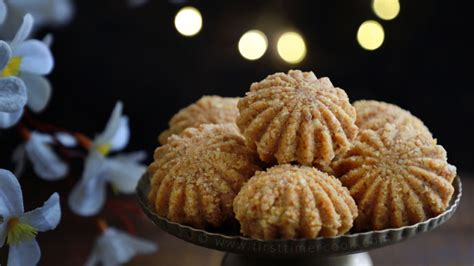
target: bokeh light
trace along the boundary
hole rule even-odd
[[[266,51],[268,46],[268,42],[266,37],[264,33],[258,30],[250,30],[243,35],[240,39],[238,44],[238,48],[241,55],[245,58],[249,60],[254,60],[258,59],[263,56]]]
[[[292,64],[296,64],[302,61],[306,54],[306,46],[304,40],[301,35],[295,32],[285,32],[278,40],[277,45],[277,49],[278,53],[283,60],[287,62]]]
[[[391,20],[393,19],[399,14],[400,10],[400,5],[399,0],[373,0],[372,5],[373,10],[376,15],[380,18],[384,20]]]
[[[193,36],[197,34],[201,30],[202,26],[202,17],[200,12],[196,8],[187,6],[181,9],[177,14],[174,21],[177,31],[181,34],[185,36]]]
[[[380,23],[372,20],[369,20],[362,23],[358,30],[357,35],[357,41],[364,49],[369,50],[374,50],[380,47],[384,40],[384,32],[383,28]]]

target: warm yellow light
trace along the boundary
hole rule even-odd
[[[193,7],[183,7],[177,14],[174,21],[176,29],[178,30],[178,32],[185,36],[192,36],[197,34],[201,30],[202,26],[202,17],[200,11]]]
[[[400,5],[399,0],[373,0],[372,7],[376,15],[380,18],[385,20],[389,20],[393,19],[399,14],[400,10]]]
[[[304,58],[306,54],[306,46],[302,36],[295,32],[285,32],[279,39],[277,43],[277,50],[281,58],[285,61],[289,63],[295,64],[301,62]]]
[[[258,59],[264,55],[268,46],[267,38],[263,32],[256,30],[252,30],[247,32],[241,37],[239,41],[238,46],[239,51],[243,57],[249,60],[254,60]]]
[[[368,20],[361,24],[358,30],[357,35],[357,39],[360,45],[365,49],[370,50],[374,50],[380,47],[384,40],[384,31],[382,26],[377,22],[372,20]]]

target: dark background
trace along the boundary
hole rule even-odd
[[[377,18],[371,8],[371,0],[243,1],[189,1],[184,4],[197,7],[203,15],[203,28],[198,35],[188,39],[176,32],[173,22],[175,14],[184,5],[155,0],[135,9],[130,9],[125,0],[76,0],[76,15],[70,24],[62,28],[46,28],[38,32],[36,37],[41,38],[48,32],[53,32],[55,40],[52,49],[56,62],[55,71],[48,77],[55,88],[50,105],[38,118],[91,136],[102,131],[116,101],[122,100],[131,125],[132,137],[128,150],[146,149],[150,155],[157,144],[156,136],[167,127],[168,119],[181,108],[195,101],[204,94],[216,94],[224,96],[242,96],[252,82],[261,80],[269,74],[294,68],[315,72],[318,77],[329,76],[334,84],[346,90],[351,100],[376,99],[398,104],[421,118],[448,152],[449,161],[457,166],[463,177],[472,177],[474,170],[473,159],[474,137],[474,90],[471,85],[472,53],[472,9],[460,1],[401,0],[401,12],[395,20],[383,21]],[[67,207],[67,191],[80,176],[82,165],[76,160],[71,175],[77,177],[51,183],[34,177],[31,169],[22,181],[27,211],[39,206],[53,191],[59,191],[62,199],[63,219],[58,229],[38,236],[43,255],[41,265],[83,265],[97,236],[95,220],[72,215]],[[375,264],[391,265],[414,264],[472,265],[472,193],[466,193],[460,212],[445,226],[416,240],[372,252]],[[184,260],[194,264],[211,260],[220,261],[222,255],[190,245],[166,235],[143,219],[135,218],[140,235],[160,244],[161,251],[149,256],[138,256],[131,265],[175,264]],[[308,52],[304,61],[297,65],[288,65],[279,58],[275,50],[276,37],[284,30],[297,30],[305,39]],[[269,37],[269,51],[258,61],[246,61],[238,52],[237,45],[239,38],[249,29],[260,29]],[[379,49],[371,52],[361,49],[356,40],[356,33],[360,24],[369,18],[379,21],[385,29],[385,41]],[[9,155],[20,141],[16,130],[0,131],[0,167],[12,169]],[[107,217],[111,224],[123,229],[123,225],[110,212]],[[474,178],[467,178],[463,183],[467,192],[472,191]],[[0,263],[5,264],[5,248],[0,251]]]
[[[373,14],[370,0],[306,1],[190,1],[185,4],[197,7],[203,15],[203,28],[199,34],[190,38],[182,36],[176,31],[173,23],[175,15],[182,5],[165,1],[153,1],[134,9],[129,8],[125,0],[103,0],[99,1],[76,1],[76,16],[70,24],[60,29],[42,29],[36,36],[41,37],[48,32],[54,33],[55,40],[52,49],[56,62],[55,70],[49,77],[55,90],[47,110],[39,118],[92,136],[102,130],[115,102],[120,99],[124,102],[126,114],[130,116],[132,135],[130,150],[147,149],[150,155],[157,144],[156,137],[165,128],[170,117],[181,108],[195,101],[202,95],[240,96],[246,92],[251,82],[258,81],[275,72],[295,68],[315,72],[318,77],[329,76],[334,84],[346,90],[351,100],[374,99],[395,103],[417,115],[426,123],[440,143],[447,149],[450,162],[458,167],[459,172],[470,172],[474,171],[473,160],[474,112],[472,106],[474,92],[468,81],[468,68],[472,71],[471,51],[473,46],[467,40],[472,33],[469,9],[457,1],[435,1],[429,0],[401,1],[401,13],[393,21],[382,21]],[[308,52],[304,61],[296,65],[285,64],[276,53],[276,38],[286,29],[299,31],[305,39]],[[246,61],[238,52],[237,43],[242,34],[251,29],[263,30],[269,39],[269,50],[259,61]],[[381,48],[371,52],[364,50],[356,42],[356,33],[360,24],[369,18],[379,21],[385,29],[385,40]],[[14,130],[1,133],[1,166],[8,165],[10,151],[14,148],[18,140]]]

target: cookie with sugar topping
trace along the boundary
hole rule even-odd
[[[236,123],[234,122],[238,114],[237,103],[239,98],[232,98],[216,96],[204,96],[196,102],[182,109],[172,117],[169,123],[169,128],[161,133],[159,137],[159,142],[162,144],[166,144],[168,137],[174,134],[179,134],[188,127],[198,127],[199,125],[206,124]]]
[[[312,167],[285,164],[275,166],[264,171],[258,172],[243,187],[235,199],[233,205],[237,220],[240,222],[242,234],[257,239],[272,239],[315,238],[319,236],[334,236],[344,234],[352,227],[354,218],[357,217],[357,208],[347,189],[343,187],[338,179]]]
[[[356,137],[358,129],[355,124],[356,116],[355,110],[350,103],[347,95],[342,89],[334,87],[327,77],[318,79],[312,72],[304,72],[297,70],[291,70],[287,73],[277,73],[269,76],[263,80],[252,84],[245,97],[239,100],[238,107],[240,112],[236,122],[249,147],[257,152],[261,160],[270,163],[295,163],[322,168],[328,165],[335,156],[344,152],[348,149],[352,140]]]
[[[336,175],[348,189],[358,205],[359,215],[355,222],[355,230],[375,230],[400,227],[417,223],[442,213],[448,206],[454,191],[452,182],[456,174],[456,168],[448,163],[446,152],[431,136],[418,133],[419,129],[412,125],[399,126],[388,123],[378,130],[365,129],[360,132],[352,148],[344,155],[334,160],[332,167]]]
[[[154,162],[149,166],[148,171],[151,181],[151,189],[148,196],[149,200],[153,203],[158,214],[172,221],[193,226],[197,228],[214,227],[220,226],[227,220],[233,216],[232,201],[245,182],[259,169],[259,163],[257,155],[245,146],[243,137],[239,133],[237,127],[233,124],[207,124],[194,128],[188,128],[179,135],[174,135],[169,138],[167,144],[157,148],[154,154]]]
[[[361,129],[368,129],[377,130],[383,127],[386,123],[391,123],[398,126],[412,125],[417,129],[420,134],[424,134],[428,136],[433,136],[429,130],[420,119],[413,115],[408,111],[396,105],[379,101],[371,100],[360,100],[353,103],[357,114],[356,125]]]

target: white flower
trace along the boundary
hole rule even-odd
[[[111,115],[103,132],[94,139],[92,148],[104,155],[107,155],[109,152],[118,151],[124,148],[128,144],[130,136],[130,132],[128,124],[128,116],[122,115],[123,109],[123,105],[121,102],[117,102]]]
[[[25,105],[27,102],[27,91],[24,82],[16,77],[0,77],[0,128],[6,128],[11,126],[16,123],[21,116]],[[0,73],[2,73],[9,63],[12,55],[11,47],[6,43],[0,40]]]
[[[156,244],[147,240],[132,236],[125,232],[111,227],[108,227],[98,238],[90,256],[85,264],[87,266],[93,266],[101,263],[105,266],[114,266],[123,264],[129,262],[134,256],[142,254],[147,254],[155,252],[158,248]]]
[[[63,178],[67,175],[69,168],[67,164],[55,153],[51,146],[54,142],[54,141],[51,135],[33,131],[25,144],[21,144],[15,150],[13,154],[13,160],[16,164],[15,174],[21,177],[24,167],[26,158],[28,158],[32,164],[34,172],[41,178],[50,181],[58,180]],[[62,133],[60,138],[69,138]],[[69,142],[69,139],[65,139],[64,141]]]
[[[1,31],[8,36],[13,33],[14,29],[11,29],[20,23],[22,18],[25,14],[30,13],[34,18],[36,22],[35,27],[40,27],[45,25],[58,26],[63,25],[71,21],[74,14],[74,8],[72,0],[0,0],[5,2],[5,14],[8,13],[4,26]]]
[[[33,39],[26,40],[33,26],[33,17],[28,13],[24,18],[23,23],[10,44],[12,52],[12,56],[9,63],[0,75],[3,76],[18,76],[26,84],[28,95],[28,106],[32,111],[39,112],[45,108],[49,100],[51,93],[51,87],[48,80],[41,76],[49,74],[52,70],[54,65],[54,60],[51,52],[48,46],[44,42]]]
[[[15,86],[11,85],[9,87],[17,87],[18,92],[26,86],[27,101],[27,105],[33,112],[39,112],[43,110],[49,101],[51,94],[51,86],[48,80],[41,76],[48,74],[52,71],[54,64],[53,57],[49,48],[44,42],[32,39],[26,40],[33,26],[33,17],[28,13],[24,18],[22,25],[9,45],[2,44],[2,50],[0,56],[0,76],[1,82],[10,84],[15,83]],[[0,108],[0,127],[8,127],[16,123],[21,116],[23,110],[9,111],[4,111]],[[5,86],[0,85],[0,91]],[[11,77],[18,77],[21,81],[16,78]]]
[[[106,197],[106,193],[107,183],[110,183],[113,189],[118,192],[130,194],[134,193],[137,182],[146,169],[144,165],[140,163],[146,156],[145,152],[138,152],[107,157],[109,152],[119,150],[124,148],[128,142],[130,134],[128,123],[128,119],[122,115],[123,103],[117,103],[104,131],[94,139],[92,146],[86,159],[83,174],[81,179],[75,186],[69,196],[69,205],[74,213],[84,216],[89,216],[97,214],[103,207]]]
[[[16,177],[10,172],[6,170],[0,169],[0,215],[2,218],[2,223],[0,223],[0,249],[5,243],[9,245],[8,266],[29,266],[37,264],[41,256],[41,252],[38,244],[35,238],[38,232],[42,232],[54,229],[58,225],[61,215],[59,196],[56,192],[45,202],[43,206],[32,211],[24,212],[22,193],[20,186]]]

